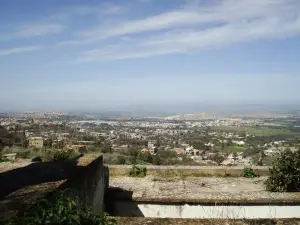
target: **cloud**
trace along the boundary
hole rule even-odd
[[[300,34],[300,0],[227,0],[205,1],[190,0],[183,4],[160,13],[137,18],[140,13],[136,13],[139,7],[151,7],[152,1],[145,4],[137,4],[136,8],[131,5],[120,5],[109,3],[93,5],[80,5],[64,8],[64,13],[75,20],[67,21],[74,25],[68,34],[68,39],[49,45],[50,49],[67,47],[71,45],[79,47],[71,50],[78,55],[78,61],[113,60],[118,59],[141,58],[160,55],[196,52],[208,48],[221,47],[235,43],[286,37]],[[0,38],[2,40],[43,36],[62,33],[65,28],[57,21],[45,23],[38,23],[23,25],[10,34]],[[85,28],[76,25],[76,21],[86,15],[93,15],[85,18]],[[96,16],[103,16],[103,20],[91,20]],[[101,23],[97,26],[87,27],[91,24]],[[124,42],[124,37],[129,38]],[[121,14],[125,11],[129,13]]]
[[[13,39],[29,38],[33,37],[44,36],[50,35],[57,34],[63,31],[64,27],[60,24],[50,23],[28,23],[30,24],[25,24],[19,27],[13,32],[0,36],[0,41],[7,41]]]
[[[36,46],[32,46],[20,47],[14,48],[2,50],[0,50],[0,56],[5,56],[14,54],[25,53],[35,51],[43,48],[45,46],[38,45],[34,45]]]
[[[123,5],[119,5],[112,3],[107,2],[105,3],[98,4],[80,5],[73,6],[65,8],[64,8],[63,12],[65,15],[72,16],[72,15],[79,16],[92,15],[92,14],[100,16],[100,15],[104,16],[111,15],[115,15],[124,12],[128,8]]]
[[[127,35],[131,37],[132,41],[126,42],[118,40],[115,47],[105,46],[82,52],[79,57],[81,61],[108,60],[134,58],[142,58],[156,55],[160,55],[176,53],[185,53],[199,51],[205,48],[220,47],[234,43],[285,37],[296,35],[300,34],[300,1],[292,0],[255,0],[251,1],[245,0],[224,0],[222,1],[216,1],[212,4],[206,5],[200,4],[194,1],[192,5],[184,5],[179,9],[163,13],[146,18],[124,22],[113,26],[91,29],[82,33],[83,40],[87,43],[99,41],[105,39],[121,37]]]
[[[178,9],[166,12],[160,14],[137,20],[126,21],[112,26],[110,25],[106,27],[101,26],[82,32],[81,35],[86,38],[91,38],[100,39],[125,35],[143,33],[141,32],[157,31],[167,29],[171,29],[175,27],[200,26],[209,26],[214,23],[225,23],[243,20],[250,20],[273,16],[279,16],[284,13],[287,14],[299,11],[300,3],[294,0],[255,0],[251,1],[247,0],[224,0],[222,1],[216,1],[217,3],[206,6],[197,5],[193,4],[193,8],[189,7],[189,5],[185,5]],[[298,9],[294,6],[299,5]]]

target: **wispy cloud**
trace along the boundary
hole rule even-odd
[[[106,3],[95,4],[85,5],[78,5],[65,8],[63,11],[64,14],[70,16],[75,15],[77,16],[94,15],[100,16],[115,15],[123,12],[126,11],[127,7],[126,7],[123,5],[122,5],[111,3],[106,2]]]
[[[126,21],[112,26],[104,27],[102,26],[85,31],[81,33],[83,37],[90,38],[96,38],[100,39],[131,34],[136,34],[149,31],[157,31],[165,29],[171,29],[175,27],[200,26],[208,27],[216,23],[225,23],[234,22],[242,20],[247,20],[262,19],[268,17],[286,15],[290,13],[299,13],[299,7],[295,9],[295,5],[300,6],[299,2],[294,0],[255,0],[251,1],[247,0],[224,0],[222,1],[217,1],[217,4],[212,4],[207,6],[195,5],[193,3],[193,8],[189,7],[189,5],[184,5],[179,9],[162,13],[160,14],[137,20]]]
[[[24,24],[17,28],[13,32],[3,35],[0,36],[0,41],[7,41],[13,39],[17,39],[34,37],[51,35],[56,34],[57,34],[63,31],[64,27],[60,24],[50,23],[31,23],[27,24]]]
[[[44,46],[39,45],[35,45],[35,46],[18,47],[16,48],[6,49],[0,50],[0,56],[5,56],[14,54],[25,53],[35,51],[43,48]]]
[[[122,41],[113,48],[105,46],[98,49],[96,48],[84,52],[80,55],[80,59],[84,61],[99,60],[105,60],[147,57],[154,55],[158,55],[199,51],[205,48],[217,46],[222,46],[238,42],[242,42],[295,35],[300,33],[300,2],[296,0],[225,0],[221,1],[216,1],[212,4],[206,5],[196,4],[183,6],[179,9],[163,13],[146,18],[124,22],[110,27],[101,27],[92,29],[82,32],[83,41],[97,41],[105,39],[127,35],[132,37],[133,41],[122,44]],[[149,32],[155,31],[155,34]]]
[[[110,60],[134,58],[143,58],[158,55],[185,53],[200,51],[205,48],[220,47],[240,42],[286,37],[300,34],[300,0],[232,0],[202,1],[192,0],[175,8],[171,8],[160,13],[141,17],[136,8],[129,5],[120,5],[109,3],[93,5],[80,5],[64,8],[64,15],[74,19],[68,30],[68,34],[63,32],[65,27],[58,22],[38,23],[24,25],[18,28],[13,32],[4,36],[0,36],[0,40],[4,40],[42,36],[64,33],[57,43],[51,43],[51,48],[63,48],[71,45],[76,46],[72,51],[77,52],[79,61]],[[76,26],[76,21],[84,19],[86,27]],[[151,1],[146,4],[137,4],[137,7],[150,7]],[[107,18],[102,20],[90,20],[96,16]],[[124,41],[124,37],[128,37],[128,41]],[[62,39],[67,35],[68,39]]]

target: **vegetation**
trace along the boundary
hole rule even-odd
[[[231,127],[221,127],[217,129],[227,131],[244,133],[245,132],[250,135],[261,136],[275,136],[279,135],[286,136],[299,136],[299,133],[291,131],[287,129],[279,128],[258,127],[257,127],[235,127],[229,126]]]
[[[226,151],[235,152],[243,152],[245,149],[246,148],[242,146],[238,146],[233,145],[229,146],[225,146],[224,150]]]
[[[243,177],[248,178],[254,178],[258,176],[254,171],[253,169],[249,167],[245,167],[243,171]]]
[[[72,158],[72,154],[74,157],[74,153],[70,151],[48,151],[43,161],[54,162],[58,161],[62,161]]]
[[[272,167],[270,170],[270,174],[269,178],[268,178],[265,183],[267,191],[278,192],[285,192],[300,191],[300,150],[293,152],[289,150],[280,153],[274,158]]]
[[[129,172],[129,176],[132,177],[145,177],[147,173],[147,168],[145,167],[141,167],[134,165]]]
[[[8,225],[44,225],[48,224],[55,225],[117,225],[116,221],[110,219],[105,213],[103,216],[99,216],[93,215],[89,209],[85,208],[81,208],[75,201],[68,197],[63,193],[58,193],[52,201],[47,200],[43,200],[38,204],[34,206],[29,208],[15,217],[10,219],[3,224]]]

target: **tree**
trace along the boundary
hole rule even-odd
[[[117,159],[117,164],[124,165],[126,162],[125,158],[122,156],[118,156]]]
[[[158,155],[154,155],[153,158],[153,165],[161,165],[161,160],[159,156]]]
[[[237,156],[237,152],[234,152],[233,155],[234,159],[236,159],[238,155]]]
[[[270,175],[265,183],[267,191],[277,192],[300,191],[300,151],[293,152],[289,150],[287,150],[280,153],[274,158],[272,167],[270,170]]]

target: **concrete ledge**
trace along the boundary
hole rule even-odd
[[[211,204],[238,205],[300,205],[300,192],[284,193],[269,192],[265,190],[264,183],[266,177],[253,178],[235,177],[228,177],[224,178],[216,177],[198,177],[182,179],[170,178],[153,178],[149,176],[145,178],[119,177],[111,177],[109,195],[117,201],[131,201],[144,203],[183,204],[202,204],[211,205]]]
[[[115,217],[113,218],[117,220],[118,224],[119,225],[300,225],[300,219],[269,219],[247,220],[243,219],[239,220],[234,220],[212,219],[180,219],[158,218],[153,218],[131,217]]]
[[[211,176],[224,177],[238,177],[242,176],[244,167],[236,167],[214,166],[145,166],[147,169],[147,176],[150,175],[160,177],[207,177]],[[108,165],[110,172],[110,176],[128,176],[129,170],[133,167],[129,165]],[[252,167],[255,173],[260,176],[269,176],[269,167]]]

